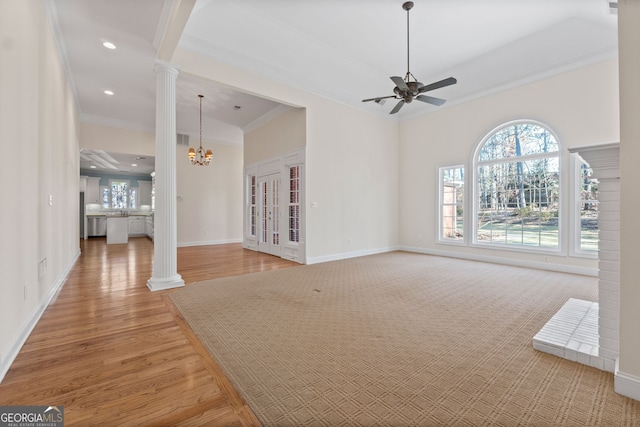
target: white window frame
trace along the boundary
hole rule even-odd
[[[456,164],[458,165],[443,166],[438,169],[438,202],[437,207],[438,211],[436,216],[437,220],[437,243],[456,245],[467,245],[468,240],[467,225],[468,221],[467,208],[468,193],[466,189],[467,175],[467,171],[464,164]],[[444,171],[452,169],[462,169],[464,176],[462,185],[463,191],[463,198],[462,207],[463,211],[462,220],[463,221],[462,230],[463,237],[457,240],[453,239],[449,239],[445,237],[443,232],[444,222],[444,208],[445,204],[444,183]],[[458,207],[457,203],[453,205]],[[453,217],[457,218],[457,214]]]
[[[582,232],[581,209],[582,198],[581,195],[581,168],[582,164],[590,165],[586,161],[581,158],[578,154],[574,153],[570,155],[571,178],[572,198],[571,202],[573,209],[571,233],[570,240],[571,240],[570,251],[570,255],[575,257],[593,259],[598,259],[598,250],[588,250],[582,249]],[[598,200],[594,202],[598,205]]]
[[[567,204],[565,200],[565,192],[566,172],[565,155],[561,141],[551,127],[536,120],[524,119],[519,119],[503,123],[493,129],[484,136],[476,146],[470,161],[471,167],[469,178],[471,185],[466,186],[472,190],[466,192],[470,204],[472,208],[466,210],[472,215],[467,228],[472,236],[469,240],[472,246],[514,252],[535,253],[557,255],[565,252],[566,242],[566,237],[563,232],[564,224],[564,214]],[[482,163],[477,160],[480,152],[489,138],[499,130],[518,124],[532,124],[546,129],[554,138],[558,145],[557,155],[550,153],[544,153],[522,157],[526,160],[532,160],[538,158],[557,157],[559,166],[558,201],[558,247],[554,248],[548,247],[530,246],[478,241],[478,203],[477,199],[478,189],[478,168]],[[500,159],[497,162],[513,162],[514,158]]]

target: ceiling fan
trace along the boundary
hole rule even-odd
[[[418,81],[409,70],[409,11],[413,8],[414,4],[411,0],[403,3],[402,8],[407,11],[407,72],[404,78],[397,76],[390,77],[396,86],[393,91],[394,95],[365,99],[362,102],[374,101],[379,104],[383,99],[394,98],[400,100],[391,111],[390,114],[394,114],[398,112],[405,103],[411,103],[414,99],[434,105],[439,106],[446,102],[444,99],[423,95],[423,93],[458,83],[456,79],[451,77],[426,85]]]

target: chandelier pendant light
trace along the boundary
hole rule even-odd
[[[189,148],[188,157],[191,163],[195,165],[203,166],[207,166],[211,163],[212,159],[212,150],[206,150],[206,153],[203,149],[202,142],[202,103],[203,95],[197,95],[200,99],[200,144],[198,150],[194,150],[194,148]]]

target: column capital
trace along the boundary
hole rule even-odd
[[[160,60],[156,60],[153,69],[155,73],[172,74],[170,75],[177,76],[181,69],[177,66],[168,62]]]

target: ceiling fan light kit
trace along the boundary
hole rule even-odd
[[[417,80],[410,71],[410,50],[409,13],[415,4],[411,1],[403,3],[402,8],[407,11],[407,71],[404,78],[397,76],[390,77],[393,82],[396,86],[393,90],[394,95],[385,96],[365,99],[361,102],[366,102],[373,101],[379,104],[384,104],[383,100],[391,98],[399,100],[395,106],[390,112],[390,114],[395,114],[407,103],[411,103],[414,99],[434,105],[439,106],[446,102],[444,99],[423,95],[425,92],[456,84],[457,80],[452,77],[447,78],[431,84],[425,85]]]

